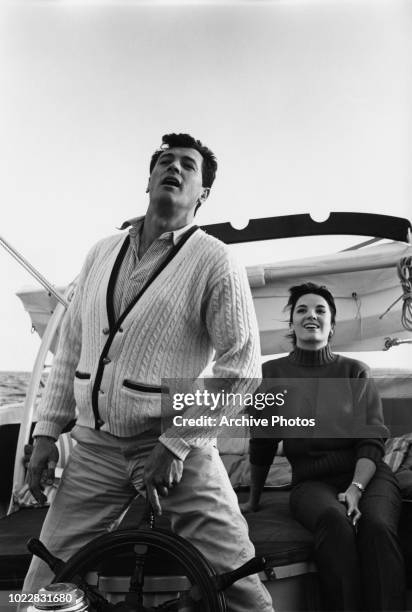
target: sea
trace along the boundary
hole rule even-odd
[[[0,406],[17,403],[23,403],[30,379],[31,372],[15,371],[0,371]],[[47,372],[42,377],[42,384],[44,385],[47,378]]]

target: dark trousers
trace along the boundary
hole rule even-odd
[[[401,507],[401,497],[396,480],[390,469],[383,462],[379,467],[358,504],[362,514],[356,531],[346,513],[346,506],[337,500],[338,493],[345,491],[352,479],[352,474],[315,481],[307,481],[297,484],[292,490],[290,500],[291,511],[295,518],[315,535],[315,558],[319,571],[322,592],[327,610],[357,611],[361,610],[382,611],[405,610],[405,572],[403,558],[398,539],[397,530]]]

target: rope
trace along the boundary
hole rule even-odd
[[[401,319],[403,327],[412,332],[412,255],[401,259],[398,265],[398,275],[400,279],[403,290],[402,318]]]
[[[361,319],[362,319],[361,310],[361,304],[362,306],[361,300],[356,292],[352,292],[352,297],[355,301],[356,306],[357,310],[356,314],[356,318]]]
[[[403,291],[402,295],[393,302],[382,315],[378,318],[381,319],[391,310],[393,306],[401,300],[403,299],[401,320],[402,326],[409,331],[412,331],[412,255],[401,259],[396,267]]]
[[[352,298],[354,299],[356,306],[357,310],[355,318],[359,321],[359,329],[360,337],[363,337],[363,323],[361,309],[362,304],[361,300],[359,296],[356,292],[352,292]]]

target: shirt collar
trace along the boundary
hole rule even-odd
[[[124,221],[119,229],[122,230],[129,228],[129,232],[131,236],[135,236],[140,234],[144,221],[144,215],[139,217],[135,217]],[[158,240],[167,240],[171,239],[174,245],[178,244],[178,243],[187,230],[191,228],[195,224],[193,220],[192,222],[188,224],[183,227],[176,230],[165,232],[159,236]]]

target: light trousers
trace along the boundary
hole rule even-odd
[[[58,557],[67,560],[78,550],[96,537],[111,530],[138,492],[142,492],[145,460],[158,441],[153,432],[130,438],[119,438],[107,433],[76,425],[72,434],[78,443],[72,452],[54,500],[45,519],[40,538],[49,550]],[[210,444],[203,448],[193,449],[185,459],[182,480],[161,499],[162,509],[170,518],[173,531],[188,540],[203,554],[219,573],[235,569],[254,556],[254,548],[249,539],[247,523],[240,512],[237,499],[216,448]],[[269,612],[273,610],[270,596],[257,575],[252,575],[237,582],[225,592],[229,610],[236,612]],[[53,575],[44,562],[34,556],[24,583],[24,591],[32,593],[51,582]]]

